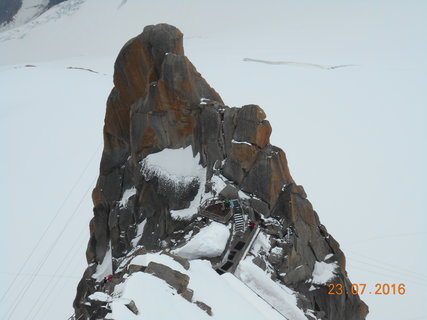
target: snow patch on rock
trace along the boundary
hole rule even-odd
[[[155,177],[159,178],[163,183],[170,186],[178,193],[196,183],[200,186],[195,197],[191,202],[188,208],[177,210],[172,210],[171,213],[172,218],[178,220],[189,220],[196,214],[199,206],[203,199],[204,193],[204,185],[206,181],[206,169],[199,164],[200,158],[199,154],[193,157],[192,149],[190,145],[189,147],[180,149],[165,149],[160,152],[149,155],[141,161],[141,171],[145,179],[149,180]]]
[[[147,267],[150,262],[154,262],[168,266],[173,269],[178,271],[182,273],[186,273],[186,271],[182,265],[169,256],[158,252],[159,253],[149,253],[141,255],[139,255],[133,258],[129,264],[130,265],[138,265]]]
[[[88,297],[90,300],[97,301],[108,302],[112,301],[112,297],[107,294],[103,292],[98,291],[96,292],[95,292]]]
[[[253,244],[251,250],[252,254],[257,255],[261,253],[261,252],[268,253],[271,247],[269,236],[262,232],[260,232]]]
[[[211,224],[203,228],[186,244],[182,247],[174,250],[172,252],[184,258],[191,260],[201,258],[208,258],[220,256],[224,250],[230,235],[230,231],[229,227],[217,222],[212,222]]]
[[[191,183],[195,180],[200,181],[203,176],[205,176],[205,169],[199,165],[200,157],[198,153],[194,158],[193,156],[192,149],[190,145],[186,148],[178,149],[165,149],[159,152],[155,153],[149,155],[141,161],[142,173],[147,180],[149,180],[155,177],[171,183],[178,187],[183,184],[186,185]]]
[[[329,263],[323,262],[325,261],[319,262],[316,261],[314,267],[313,274],[312,272],[313,279],[312,283],[317,284],[326,284],[335,277],[336,273],[335,272],[338,267],[337,263],[335,262]]]
[[[132,188],[125,190],[123,194],[122,198],[119,202],[119,207],[122,208],[127,208],[127,205],[130,198],[136,194],[136,189],[137,188],[133,187]]]
[[[137,245],[143,234],[144,228],[146,224],[147,220],[148,219],[146,219],[139,224],[138,223],[137,230],[135,238],[131,240],[131,243],[134,248]]]
[[[110,241],[109,247],[101,264],[97,265],[96,271],[92,276],[92,278],[96,279],[97,283],[98,282],[102,281],[105,277],[112,274],[113,273],[112,268],[112,256],[111,247],[111,243]]]

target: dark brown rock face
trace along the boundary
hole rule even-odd
[[[184,54],[182,32],[168,24],[146,26],[143,33],[125,43],[115,63],[114,86],[108,98],[104,129],[104,147],[97,185],[93,192],[94,216],[90,225],[91,235],[87,250],[88,267],[79,285],[74,305],[77,317],[82,315],[95,320],[96,310],[86,304],[88,296],[95,291],[96,281],[92,276],[110,248],[114,272],[127,254],[134,249],[138,225],[145,221],[142,235],[136,239],[139,245],[150,251],[168,250],[179,239],[176,233],[191,229],[198,230],[203,222],[195,218],[188,220],[173,220],[170,211],[187,208],[201,187],[204,192],[210,192],[212,176],[220,175],[237,189],[250,196],[249,202],[255,213],[256,222],[263,226],[263,232],[270,237],[271,250],[260,257],[255,257],[253,262],[262,267],[269,263],[275,270],[271,277],[298,292],[300,309],[311,310],[319,319],[338,320],[363,320],[369,310],[356,294],[328,295],[328,286],[313,286],[310,282],[316,262],[336,261],[339,266],[333,283],[340,283],[349,292],[351,283],[345,270],[345,257],[338,244],[321,224],[302,187],[295,184],[289,172],[285,152],[269,143],[272,128],[260,106],[249,105],[238,108],[230,108],[224,105],[220,97],[202,77]],[[196,181],[179,193],[166,187],[157,176],[149,179],[141,174],[142,161],[149,155],[167,149],[188,148],[200,156],[200,163],[206,170],[206,184]],[[170,279],[166,268],[152,264],[149,271]],[[125,191],[133,188],[134,192],[125,206],[120,203]]]

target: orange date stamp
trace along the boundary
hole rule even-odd
[[[386,295],[404,295],[406,292],[406,288],[405,284],[401,283],[398,284],[378,283],[375,284],[373,289],[367,289],[367,283],[352,284],[349,289],[344,288],[341,283],[334,284],[332,283],[328,285],[329,289],[328,294],[331,295],[335,295],[350,294],[357,295],[357,294],[361,295],[365,294]]]

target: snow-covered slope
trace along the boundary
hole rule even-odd
[[[103,295],[99,292],[100,299],[109,302],[112,309],[111,314],[107,315],[106,319],[157,319],[160,315],[166,319],[178,318],[193,319],[267,319],[276,320],[285,319],[282,315],[272,308],[268,302],[260,298],[247,286],[231,274],[220,276],[212,269],[210,262],[203,260],[192,260],[188,270],[178,263],[172,257],[162,254],[147,254],[137,256],[130,261],[130,265],[147,267],[150,262],[159,263],[188,276],[190,280],[188,286],[194,293],[192,301],[200,301],[211,307],[213,316],[210,316],[195,304],[188,301],[178,294],[176,290],[164,281],[148,273],[136,272],[128,276],[125,282],[117,286],[111,295]],[[133,314],[125,305],[133,300],[139,312],[138,316]],[[266,282],[270,278],[259,268],[258,281],[262,283]],[[297,310],[301,312],[296,306],[296,298],[290,294],[286,301]],[[283,289],[277,288],[284,297],[288,294]],[[305,319],[305,318],[292,317],[291,319]],[[141,290],[141,288],[151,288],[148,290]]]
[[[409,289],[405,295],[385,296],[365,295],[372,319],[420,318],[424,315],[419,307],[425,299],[425,240],[426,151],[422,147],[427,133],[424,124],[426,99],[422,92],[426,74],[425,53],[425,4],[412,2],[333,3],[318,5],[311,3],[272,2],[252,3],[201,2],[143,1],[71,1],[50,10],[28,24],[0,33],[0,118],[2,166],[1,200],[2,204],[1,247],[5,261],[1,266],[0,317],[7,319],[64,319],[72,313],[71,303],[79,276],[84,267],[84,248],[91,211],[90,190],[98,169],[102,125],[106,98],[112,85],[111,77],[114,58],[125,41],[140,32],[146,24],[167,22],[178,26],[185,34],[187,55],[230,106],[256,102],[264,107],[275,129],[271,141],[286,149],[294,177],[305,187],[324,222],[340,242],[348,258],[347,265],[352,281],[373,287],[377,283],[406,283]],[[330,65],[352,63],[360,66],[332,71],[281,65],[276,66],[244,62],[243,58],[277,61],[291,61]],[[97,72],[67,67],[87,68]],[[350,237],[347,229],[356,230]]]

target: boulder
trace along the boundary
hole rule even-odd
[[[163,280],[167,283],[172,287],[176,289],[179,294],[180,294],[186,291],[189,281],[188,275],[184,274],[169,267],[155,262],[150,262],[145,270],[145,272],[153,275]]]
[[[195,303],[198,307],[204,311],[210,316],[212,316],[213,315],[212,308],[203,302],[199,301],[196,301]]]

